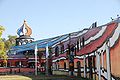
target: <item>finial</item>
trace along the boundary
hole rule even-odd
[[[119,17],[118,13],[117,16],[118,17]]]
[[[117,13],[117,18],[120,19],[120,17]]]
[[[23,21],[26,22],[26,20]]]
[[[114,20],[111,16],[111,20],[113,21]]]

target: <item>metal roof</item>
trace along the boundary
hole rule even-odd
[[[36,44],[37,46],[37,48],[46,48],[47,43],[48,44],[48,48],[49,47],[67,38],[68,37],[70,36],[67,34],[65,35],[59,36],[52,38],[45,39],[36,41],[31,43],[25,44],[18,46],[13,46],[11,49],[12,51],[19,52],[30,50],[34,50]]]

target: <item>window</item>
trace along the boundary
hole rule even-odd
[[[34,41],[30,40],[30,44],[31,43]]]
[[[70,53],[70,46],[71,45],[67,44],[67,50],[68,48],[67,53],[67,57]]]
[[[19,41],[20,40],[16,39],[16,46],[19,45]]]
[[[59,67],[59,60],[57,60],[56,64],[56,68],[58,71]]]
[[[61,48],[61,53],[64,53],[64,45],[62,43]]]
[[[84,47],[84,41],[85,43],[84,37],[82,37],[82,47]]]
[[[71,50],[73,53],[74,51],[74,45],[72,45]]]
[[[78,72],[80,70],[81,66],[81,65],[80,61],[77,61],[77,66]]]
[[[29,43],[28,42],[28,40],[24,40],[25,44]]]
[[[76,51],[77,53],[76,47],[74,47],[74,54],[76,57]]]
[[[77,68],[78,70],[77,75],[80,76],[81,76],[81,65],[80,61],[77,61]]]
[[[44,67],[45,65],[45,63],[43,61],[41,64],[41,67]]]
[[[66,62],[64,62],[64,69],[66,69]]]
[[[80,44],[81,48],[84,47],[84,43],[85,41],[83,36],[80,40]]]
[[[55,56],[56,58],[59,54],[59,50],[58,46],[56,46],[55,51]]]
[[[79,51],[79,41],[77,41],[77,51]]]

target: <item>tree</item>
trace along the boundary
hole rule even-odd
[[[6,52],[4,46],[4,42],[3,42],[1,37],[4,30],[5,30],[3,26],[0,26],[0,58],[3,58],[3,62],[6,66],[7,62],[7,57]]]
[[[3,26],[0,25],[0,39],[1,41],[1,37],[4,30],[5,30]]]
[[[12,44],[11,44],[9,40],[5,40],[7,41],[4,41],[4,45],[6,45],[4,47],[7,52],[10,48]]]
[[[18,37],[16,35],[12,36],[13,35],[8,35],[8,39],[12,45],[12,46],[16,46],[15,45],[16,40],[14,40]]]
[[[15,38],[16,40],[17,36],[8,35],[8,39],[7,40],[3,38],[2,41],[4,42],[5,46],[5,50],[8,51],[9,51],[9,49],[13,46],[15,46],[15,41],[16,43]]]
[[[0,57],[5,54],[4,49],[4,42],[1,42],[0,40]]]
[[[1,25],[0,28],[0,55],[4,54],[4,42],[3,42],[1,37],[4,30],[5,30]]]

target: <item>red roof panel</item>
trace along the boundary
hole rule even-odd
[[[114,23],[112,23],[108,25],[104,33],[101,37],[96,40],[91,42],[83,48],[81,49],[79,53],[77,53],[78,55],[82,54],[86,54],[94,51],[99,47],[102,46],[102,45],[111,34],[112,36],[112,34],[116,28],[117,26],[116,25],[118,24]]]

